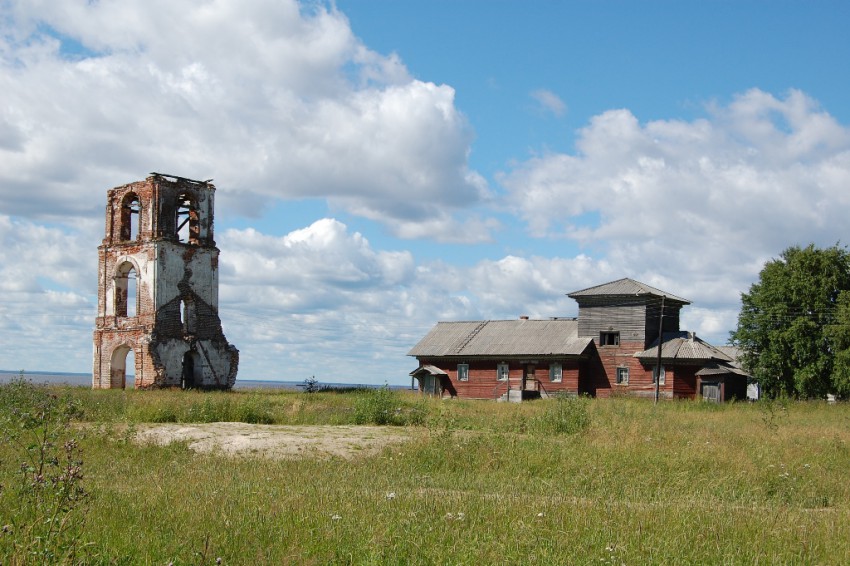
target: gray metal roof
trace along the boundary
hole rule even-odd
[[[690,304],[689,300],[682,298],[629,278],[622,279],[566,294],[571,298],[602,296],[636,296],[645,295],[662,297],[684,304]]]
[[[673,332],[664,334],[661,355],[663,360],[674,360],[678,361],[689,360],[699,361],[714,360],[725,362],[732,362],[732,359],[718,348],[704,341],[691,332]],[[658,348],[656,340],[649,349],[637,353],[633,356],[646,361],[657,360]]]
[[[743,367],[739,359],[742,354],[742,349],[736,346],[719,346],[718,349],[730,358],[731,362],[729,363],[734,367],[739,368]]]
[[[440,322],[421,340],[410,351],[407,355],[417,357],[474,356],[524,356],[569,355],[576,356],[582,354],[591,342],[591,338],[578,338],[578,321],[571,319],[532,320],[518,319],[458,322]]]
[[[447,375],[447,373],[441,369],[435,366],[426,364],[412,371],[409,375],[413,376],[426,374],[435,375]]]
[[[698,376],[726,375],[749,376],[747,372],[730,364],[721,362],[717,363],[712,363],[707,365],[695,373]]]

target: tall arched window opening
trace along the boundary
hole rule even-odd
[[[139,238],[141,205],[139,197],[132,193],[128,193],[124,198],[122,203],[121,210],[120,237],[121,241],[131,241]]]
[[[138,307],[137,276],[133,263],[125,262],[119,268],[115,277],[114,284],[114,311],[116,317],[137,317]]]
[[[183,192],[178,198],[177,215],[176,219],[177,233],[178,240],[182,242],[196,244],[199,242],[199,221],[197,208],[191,196]]]

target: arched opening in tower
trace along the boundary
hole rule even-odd
[[[112,355],[110,365],[110,388],[135,388],[135,355],[133,349],[125,343],[115,348]],[[129,367],[134,372],[130,375],[126,375]]]
[[[129,262],[124,262],[118,267],[114,282],[114,311],[116,317],[134,317],[138,315],[138,303],[137,276],[135,268],[133,264]]]

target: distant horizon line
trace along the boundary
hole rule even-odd
[[[26,370],[10,370],[0,369],[0,374],[9,374],[16,375],[21,374],[25,377],[32,375],[60,376],[89,377],[93,376],[91,372],[66,372],[48,371]],[[298,384],[304,383],[306,380],[265,379],[257,378],[237,378],[236,381],[249,382],[289,383]],[[342,385],[377,385],[373,384],[360,382],[348,382],[326,381],[316,380],[319,384]],[[384,383],[391,384],[386,379]]]

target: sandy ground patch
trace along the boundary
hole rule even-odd
[[[137,425],[135,438],[138,442],[165,445],[170,443],[187,441],[189,449],[201,453],[218,453],[230,456],[254,456],[272,458],[325,458],[333,456],[347,458],[378,453],[384,446],[409,440],[414,437],[410,430],[401,428],[362,426],[302,426],[258,425],[234,422],[219,422],[202,424],[175,424]]]

